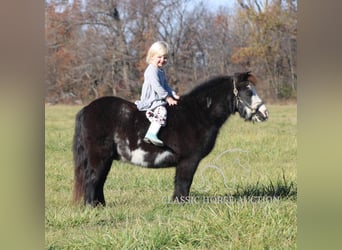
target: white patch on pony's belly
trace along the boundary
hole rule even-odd
[[[145,156],[149,153],[139,148],[137,148],[131,152],[131,161],[133,164],[140,165],[144,167],[146,167],[148,166],[148,162],[145,161]]]
[[[172,156],[172,153],[167,151],[165,151],[159,154],[155,157],[154,165],[158,165],[164,162],[168,157]]]
[[[130,155],[130,151],[128,147],[123,144],[118,144],[117,147],[117,151],[120,156],[122,160],[127,161],[129,161]]]

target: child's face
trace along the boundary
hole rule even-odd
[[[156,66],[160,68],[164,66],[167,62],[168,56],[166,55],[160,55],[156,54],[151,57],[151,63]]]

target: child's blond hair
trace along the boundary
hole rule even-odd
[[[150,63],[150,59],[155,55],[162,56],[162,55],[167,56],[168,54],[168,44],[166,42],[162,41],[158,41],[154,43],[153,43],[149,49],[146,58],[146,62],[149,63]]]

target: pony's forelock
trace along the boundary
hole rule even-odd
[[[253,84],[255,87],[257,85],[258,81],[255,75],[250,73],[249,71],[248,74],[247,80]]]

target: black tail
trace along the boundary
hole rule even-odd
[[[74,181],[73,198],[73,202],[78,203],[84,196],[84,176],[87,162],[87,158],[84,145],[84,137],[83,132],[84,134],[83,121],[83,109],[77,113],[75,121],[75,127],[72,151],[73,149],[74,169]]]

